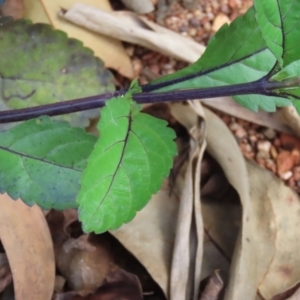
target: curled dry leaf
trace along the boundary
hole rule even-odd
[[[299,215],[300,211],[300,200],[298,195],[288,187],[279,179],[269,171],[262,169],[251,163],[247,163],[251,196],[251,201],[254,211],[251,221],[255,234],[253,237],[253,242],[256,247],[258,266],[257,265],[258,283],[258,288],[262,296],[267,299],[271,299],[272,297],[289,289],[300,281],[300,271],[298,267],[300,260],[299,253],[300,241],[298,237],[298,229],[300,225]]]
[[[174,244],[170,283],[170,295],[173,300],[185,299],[186,297],[196,299],[199,292],[198,289],[200,282],[200,275],[203,252],[203,225],[200,201],[200,170],[203,154],[206,146],[205,137],[205,126],[204,113],[202,107],[199,102],[189,102],[190,106],[192,106],[196,113],[196,120],[190,118],[189,114],[186,114],[187,110],[183,109],[181,104],[171,106],[171,111],[174,117],[182,124],[186,127],[190,134],[190,150],[188,163],[185,175],[184,183],[182,188],[177,222],[175,244]],[[192,275],[190,270],[194,270]]]
[[[251,225],[248,221],[252,211],[250,204],[248,177],[247,171],[244,159],[236,142],[232,134],[223,122],[214,114],[208,110],[205,111],[207,122],[207,150],[211,155],[221,166],[228,180],[238,193],[243,207],[243,213],[241,219],[242,225],[232,260],[231,271],[229,285],[226,292],[225,299],[242,299],[246,294],[249,299],[255,299],[257,286],[256,259],[255,244],[249,242],[254,234]]]
[[[294,294],[290,297],[285,300],[300,300],[300,288],[298,288]]]
[[[0,294],[12,281],[12,276],[7,256],[5,253],[0,253]]]
[[[118,299],[123,300],[142,300],[143,298],[141,286],[137,276],[134,275],[122,269],[119,269],[115,271],[108,274],[102,286],[99,287],[95,293],[83,296],[79,293],[73,292],[61,293],[55,295],[53,300],[114,300]]]
[[[270,300],[287,300],[293,297],[294,294],[297,298],[297,296],[300,295],[298,291],[300,286],[300,283],[298,283],[298,284],[294,286],[290,289],[285,291],[284,292],[277,295],[271,298],[273,299]]]
[[[223,282],[220,276],[219,271],[220,270],[216,271],[215,271],[213,275],[210,276],[207,284],[199,300],[216,300],[219,298],[219,294],[221,290],[223,287]]]
[[[131,62],[128,55],[124,49],[121,42],[110,37],[104,36],[97,34],[65,21],[58,17],[58,13],[62,8],[67,9],[78,1],[74,0],[45,0],[41,1],[31,0],[24,0],[25,6],[25,10],[24,17],[30,19],[36,23],[50,23],[54,28],[59,29],[67,33],[69,37],[72,37],[81,40],[85,46],[93,50],[96,56],[100,57],[104,61],[105,67],[114,69],[124,76],[129,78],[133,78],[133,70]],[[84,2],[87,4],[106,11],[112,10],[108,0],[96,1],[98,0],[85,0]]]
[[[54,291],[58,293],[63,291],[64,286],[66,282],[66,280],[63,276],[59,275],[56,275],[55,280],[55,282]]]
[[[142,300],[143,298],[142,292],[142,288],[138,278],[133,274],[129,273],[122,269],[119,269],[115,271],[110,273],[106,277],[104,284],[97,290],[96,295],[98,295],[97,299],[102,300],[112,300],[116,299],[133,300]]]
[[[299,136],[300,136],[300,118],[296,110],[293,106],[287,106],[289,107],[285,107],[279,110],[279,114],[283,123],[287,125],[291,128],[292,128],[295,133]]]
[[[6,0],[4,4],[0,7],[0,16],[9,16],[16,20],[16,19],[20,19],[23,17],[24,11],[24,1],[22,0]]]
[[[201,280],[202,280],[210,276],[215,270],[219,269],[221,273],[222,277],[226,282],[227,284],[229,276],[230,261],[224,254],[223,249],[220,249],[220,246],[216,242],[212,240],[212,237],[211,237],[206,234],[205,234],[204,238],[203,253],[203,257],[201,273]],[[202,205],[203,211],[203,216],[205,213],[204,208]],[[204,227],[205,225],[205,218],[204,221]]]
[[[41,209],[35,205],[31,207],[26,206],[21,200],[12,200],[6,193],[0,196],[0,237],[8,258],[14,281],[15,298],[19,300],[36,299],[51,299],[54,287],[55,273],[55,268],[52,242],[48,227]]]
[[[56,258],[57,267],[61,274],[67,279],[68,285],[73,291],[80,292],[83,294],[87,294],[95,291],[103,282],[105,277],[110,271],[113,266],[112,264],[110,255],[106,247],[100,243],[93,243],[90,239],[90,235],[83,235],[76,239],[70,238],[62,244],[61,248],[56,250],[57,255]]]
[[[232,261],[231,276],[225,299],[241,299],[246,292],[248,299],[256,299],[256,288],[264,298],[268,299],[290,288],[299,282],[300,276],[298,269],[294,267],[299,264],[299,256],[297,252],[299,246],[298,232],[300,204],[299,197],[270,172],[250,163],[245,164],[237,145],[231,134],[223,122],[216,116],[205,109],[207,124],[207,149],[223,168],[227,178],[239,193],[243,208],[242,224]]]
[[[83,4],[78,3],[74,5],[65,13],[61,12],[60,15],[67,20],[84,27],[90,30],[128,42],[140,45],[153,50],[164,54],[190,63],[196,61],[204,51],[205,47],[189,39],[147,20],[132,13],[122,12],[110,12],[98,9],[87,5],[88,3]]]

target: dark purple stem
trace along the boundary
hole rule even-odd
[[[213,98],[223,96],[229,96],[251,94],[273,95],[267,88],[267,83],[264,78],[257,81],[241,84],[208,88],[196,89],[179,90],[167,92],[144,92],[133,95],[133,99],[138,103],[153,103],[179,101],[200,99],[205,98]],[[0,112],[0,123],[5,123],[18,121],[22,121],[38,117],[42,115],[54,116],[92,109],[104,106],[106,101],[114,97],[120,96],[125,94],[127,90],[119,90],[121,91],[111,92],[100,95],[83,98],[50,104],[29,108],[5,111]]]

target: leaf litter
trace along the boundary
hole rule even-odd
[[[299,292],[293,289],[299,283],[300,275],[297,269],[299,248],[297,236],[299,204],[299,197],[272,174],[243,159],[240,149],[233,138],[239,138],[234,130],[234,136],[215,114],[201,107],[199,103],[179,106],[180,115],[173,112],[175,108],[171,106],[171,115],[165,117],[182,132],[190,137],[190,157],[199,162],[193,164],[189,161],[182,164],[181,173],[177,174],[176,185],[172,187],[173,193],[169,196],[169,185],[166,181],[163,188],[137,216],[133,221],[112,232],[118,241],[108,234],[100,235],[83,235],[75,211],[61,213],[50,211],[47,216],[54,247],[42,261],[47,262],[55,254],[57,269],[56,281],[58,290],[55,295],[56,299],[112,299],[124,294],[130,299],[141,299],[142,295],[147,299],[154,295],[160,299],[164,299],[164,295],[171,295],[171,300],[183,295],[181,299],[187,299],[192,295],[199,299],[223,297],[222,280],[226,286],[225,299],[242,299],[246,294],[248,299],[258,299],[257,293],[264,299],[297,299]],[[12,227],[7,243],[3,231],[4,225],[0,225],[0,237],[7,254],[15,284],[15,294],[23,287],[14,271],[14,266],[22,267],[22,263],[16,259],[17,254],[9,246],[18,227]],[[28,216],[29,225],[24,227],[20,241],[31,235],[32,245],[37,245],[35,230],[40,221],[43,234],[47,236],[48,229],[45,225],[40,211]],[[189,210],[186,220],[176,227],[177,220],[174,216],[186,209],[180,207],[186,194],[194,201],[186,204]],[[232,20],[237,14],[239,1],[227,1],[222,9]],[[207,39],[215,15],[211,16],[208,8],[206,12],[207,17],[200,28],[207,28]],[[179,31],[193,37],[193,31],[184,27],[185,18],[178,18],[183,24]],[[51,284],[47,284],[47,292],[54,289],[54,272],[51,276]],[[30,262],[34,267],[43,256],[35,252],[34,262]],[[182,258],[182,264],[172,263],[172,255]],[[14,208],[16,222],[25,225],[20,220],[18,209]],[[4,283],[9,284],[9,270],[5,269]],[[30,292],[30,287],[38,288],[36,283],[26,286],[26,297]],[[164,18],[170,25],[175,26],[171,15]],[[201,204],[195,200],[198,196],[201,179]],[[203,222],[204,236],[199,235],[195,228],[201,231],[201,222]],[[175,293],[177,284],[183,288],[177,296]],[[294,137],[290,151],[294,149],[297,141]],[[187,241],[189,246],[184,249],[179,245]],[[201,156],[207,142],[207,155]],[[98,279],[93,282],[90,275],[97,275]],[[234,189],[224,182],[224,175]],[[72,275],[77,271],[79,275],[72,281]],[[294,291],[286,296],[280,296],[286,291]],[[193,267],[202,265],[200,277],[198,269]],[[189,118],[184,117],[184,111],[189,111]],[[200,297],[196,294],[200,281]],[[195,212],[202,211],[203,221],[199,213],[195,217]],[[92,267],[93,271],[88,274],[84,271]],[[296,129],[298,125],[291,125],[287,116],[287,123]],[[206,161],[208,165],[205,173],[203,165]],[[215,1],[211,1],[212,11],[217,9],[213,6]],[[187,270],[187,274],[180,274],[180,270]],[[244,129],[248,132],[248,125],[243,124]],[[95,286],[85,285],[85,280]],[[171,293],[169,294],[169,281],[171,281]],[[164,70],[171,73],[172,67]],[[51,299],[48,295],[40,299]],[[206,137],[205,141],[197,132]],[[22,209],[22,217],[27,218]],[[219,275],[214,270],[221,269]],[[180,142],[186,144],[186,138]],[[206,131],[203,130],[204,119]],[[236,198],[242,200],[240,205]],[[157,71],[152,64],[151,69]],[[176,2],[172,7],[178,7]],[[126,251],[124,245],[132,254]],[[201,171],[199,165],[202,160]],[[178,125],[178,120],[183,126]],[[162,68],[158,68],[159,74]]]

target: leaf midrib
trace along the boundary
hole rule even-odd
[[[130,112],[128,116],[128,126],[125,138],[124,139],[124,144],[120,158],[116,168],[116,171],[113,173],[111,181],[109,186],[105,194],[100,202],[97,207],[94,213],[95,214],[96,212],[102,204],[104,200],[105,200],[111,189],[114,182],[115,177],[122,163],[122,160],[124,156],[130,132],[131,132],[132,121],[132,113],[130,109]],[[125,117],[127,117],[126,115]]]
[[[173,79],[155,84],[151,84],[143,86],[143,91],[154,91],[163,88],[167,86],[173,85],[184,82],[185,81],[191,80],[197,77],[199,77],[207,75],[211,73],[230,66],[240,62],[260,53],[268,49],[268,47],[264,47],[252,53],[237,60],[231,62],[227,62],[221,65],[202,71],[174,79]]]
[[[2,146],[0,146],[0,150],[1,150],[12,153],[13,154],[17,156],[21,156],[23,158],[27,158],[38,161],[44,162],[44,163],[52,165],[63,168],[78,172],[82,173],[82,171],[81,170],[64,165],[59,164],[48,161],[44,159],[42,159],[26,154],[17,151],[11,150],[13,149],[6,148]]]

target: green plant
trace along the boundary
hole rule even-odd
[[[44,25],[32,25],[25,21],[3,23],[0,29],[0,40],[4,41],[0,53],[0,67],[2,98],[6,106],[20,109],[0,112],[0,123],[38,118],[24,122],[9,130],[0,133],[0,192],[8,192],[13,199],[20,197],[28,205],[36,203],[42,207],[61,209],[79,206],[79,216],[85,231],[101,232],[119,227],[122,223],[130,221],[138,210],[144,207],[153,193],[158,192],[163,178],[167,176],[172,165],[172,159],[176,154],[175,135],[165,122],[142,113],[137,103],[149,103],[203,98],[229,95],[242,105],[252,110],[275,111],[276,107],[294,105],[300,114],[300,53],[298,43],[300,35],[299,18],[300,0],[257,0],[244,16],[237,18],[230,26],[224,25],[211,40],[203,56],[195,63],[173,74],[161,78],[141,87],[134,81],[129,89],[112,92],[111,77],[92,53],[78,42]],[[53,116],[93,109],[104,105],[98,127],[101,135],[99,139],[61,121],[53,121],[40,115]],[[38,71],[28,67],[28,56],[8,59],[5,55],[17,47],[11,36],[20,33],[20,45],[29,45],[31,58],[47,62]],[[58,49],[55,58],[47,56],[47,50],[53,51]],[[40,47],[30,43],[30,38],[34,33],[37,37],[35,41]],[[43,100],[52,103],[23,109],[31,104],[43,104]],[[85,91],[91,94],[105,93],[98,96],[86,97]],[[65,101],[76,97],[81,99]],[[66,77],[67,72],[74,76]]]

